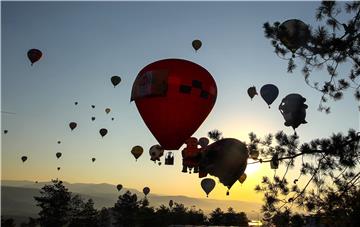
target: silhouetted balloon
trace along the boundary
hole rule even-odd
[[[112,78],[111,76],[111,81],[115,88],[121,81],[121,78],[118,76],[113,76]]]
[[[96,160],[96,158],[92,158],[92,162],[95,162]]]
[[[134,156],[136,160],[141,156],[143,152],[143,148],[142,147],[137,145],[138,146],[134,146],[131,151],[132,155]]]
[[[112,117],[111,119],[113,122],[114,118],[114,117]]]
[[[172,208],[173,204],[173,200],[170,200],[169,203],[169,207]]]
[[[36,185],[38,182],[39,181],[35,181]]]
[[[58,172],[61,168],[59,167],[57,167]]]
[[[206,178],[201,181],[201,186],[205,193],[206,193],[206,194],[208,198],[209,193],[214,189],[215,185],[216,184],[214,180],[210,178]]]
[[[256,88],[257,87],[253,86],[249,88],[248,88],[247,92],[251,99],[252,100],[255,95],[259,95],[258,94],[256,90]]]
[[[62,153],[61,152],[57,152],[56,155],[57,158],[59,159],[62,155]]]
[[[73,122],[69,123],[69,126],[71,130],[73,130],[77,127],[77,123]]]
[[[279,106],[279,109],[285,120],[284,126],[291,126],[294,130],[301,124],[305,124],[307,123],[305,119],[306,117],[306,110],[308,107],[305,103],[306,99],[300,95],[298,94],[289,94],[284,98]]]
[[[245,173],[241,175],[239,179],[239,181],[241,184],[245,181],[247,177],[246,173]]]
[[[61,144],[61,141],[57,141],[58,144]]]
[[[108,130],[104,128],[103,128],[99,130],[100,135],[103,137],[108,133]]]
[[[8,132],[8,130],[4,130],[4,134],[7,134]]]
[[[122,184],[118,184],[116,187],[119,192],[123,187]]]
[[[145,123],[164,150],[178,150],[184,143],[200,126],[210,112],[215,103],[217,95],[217,89],[216,84],[210,73],[201,66],[189,61],[180,59],[165,59],[149,64],[140,71],[134,82],[132,89],[131,101],[135,101],[138,110]]]
[[[198,142],[199,145],[203,148],[205,148],[209,143],[209,139],[205,137],[201,137]]]
[[[144,187],[143,190],[144,195],[147,196],[149,193],[150,192],[150,188],[148,187]]]
[[[105,110],[106,114],[110,113],[111,109],[110,108],[106,108]]]
[[[195,50],[196,51],[200,49],[202,45],[202,42],[199,40],[193,40],[192,45]]]
[[[95,117],[92,117],[91,120],[94,121],[95,119]]]
[[[95,108],[95,105],[91,105],[92,108]]]
[[[24,162],[28,159],[27,156],[22,156],[21,158],[22,162]]]
[[[306,45],[309,39],[310,35],[310,31],[308,27],[303,21],[296,19],[291,19],[284,22],[279,26],[279,30],[278,37],[282,43],[284,45],[293,53],[295,53],[298,48],[303,47]]]
[[[237,181],[244,172],[247,166],[248,152],[246,145],[240,141],[236,139],[230,138],[226,138],[215,142],[207,146],[201,153],[201,157],[199,163],[199,177],[203,177],[209,174],[218,177],[221,183],[226,186],[230,189],[233,184]]]
[[[27,55],[31,63],[31,65],[32,65],[39,60],[40,60],[42,56],[42,52],[40,50],[36,49],[30,49],[27,53]]]
[[[150,156],[151,156],[150,160],[153,161],[160,161],[160,157],[162,157],[164,152],[164,149],[159,145],[154,145],[150,147],[149,152]]]
[[[75,105],[78,105],[78,102],[74,102]]]
[[[265,102],[269,105],[269,109],[270,107],[270,106],[273,102],[278,96],[279,92],[278,88],[274,85],[272,84],[267,84],[261,87],[260,93]]]

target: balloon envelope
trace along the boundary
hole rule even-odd
[[[148,187],[144,187],[143,190],[143,194],[144,192],[145,196],[149,194],[150,190],[150,188]]]
[[[143,152],[143,148],[140,146],[134,146],[131,151],[132,155],[134,156],[136,160],[141,156]]]
[[[42,52],[40,50],[36,49],[30,49],[27,53],[27,55],[31,63],[32,66],[33,64],[33,63],[37,62],[42,56]]]
[[[7,134],[8,132],[8,130],[4,130],[4,134]]]
[[[305,46],[308,41],[310,37],[310,31],[308,27],[303,21],[296,19],[291,19],[282,23],[279,27],[279,32],[278,37],[284,46],[285,45],[291,52],[295,53],[298,48]]]
[[[245,173],[240,176],[239,181],[241,184],[246,180],[247,176]]]
[[[203,148],[205,148],[209,143],[209,139],[205,137],[201,137],[198,142],[199,145]]]
[[[119,192],[123,187],[121,184],[118,184],[116,187]]]
[[[21,158],[22,162],[25,162],[27,160],[27,156],[22,156]]]
[[[95,162],[96,158],[92,158],[92,162]]]
[[[269,105],[269,109],[270,107],[270,106],[273,102],[278,96],[279,92],[278,88],[275,85],[271,84],[267,84],[261,87],[263,88],[260,89],[260,93],[265,102]]]
[[[214,189],[215,185],[215,181],[212,179],[210,178],[206,178],[201,181],[201,186],[202,188],[206,194],[208,196],[210,192]]]
[[[70,129],[73,130],[77,127],[77,123],[73,122],[70,122],[69,125]]]
[[[195,50],[196,51],[200,49],[202,45],[202,42],[200,40],[196,39],[197,40],[193,40],[192,45]]]
[[[154,145],[150,147],[149,152],[151,158],[149,159],[152,161],[160,161],[160,157],[162,157],[164,152],[164,149],[159,145]]]
[[[104,128],[103,128],[99,130],[100,135],[103,137],[108,133],[108,130]]]
[[[135,101],[138,110],[142,118],[163,149],[168,150],[177,150],[199,127],[208,115],[215,104],[217,93],[216,83],[209,72],[201,66],[189,61],[180,59],[165,59],[150,64],[141,70],[134,82],[132,89],[131,101]]]
[[[221,183],[229,188],[237,181],[244,172],[247,166],[248,152],[246,145],[240,141],[236,139],[230,138],[226,138],[215,142],[209,145],[201,152],[201,156],[199,164],[200,175],[205,175],[208,173],[211,175],[218,177]]]
[[[110,113],[111,109],[110,108],[106,108],[105,111],[107,114]]]
[[[118,76],[113,76],[112,78],[111,76],[111,81],[115,88],[121,81],[121,78]]]
[[[57,158],[59,159],[62,155],[62,153],[61,152],[57,152],[56,155]]]
[[[305,120],[306,116],[306,110],[308,107],[305,103],[306,99],[299,94],[293,94],[295,93],[287,95],[284,99],[283,97],[283,99],[279,106],[279,109],[284,118],[285,122],[284,125],[287,126],[291,126],[293,129],[297,128],[300,124],[305,124],[308,122]]]
[[[251,99],[256,95],[258,94],[256,90],[256,88],[257,87],[253,86],[249,88],[248,88],[247,92]]]

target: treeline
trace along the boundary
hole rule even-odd
[[[40,196],[34,197],[36,205],[40,207],[39,218],[29,218],[28,223],[22,223],[21,227],[85,227],[108,227],[112,226],[123,227],[159,227],[173,225],[219,225],[248,226],[248,218],[244,212],[237,213],[231,207],[225,212],[218,208],[211,212],[209,216],[206,216],[201,209],[198,209],[194,206],[189,208],[181,204],[174,202],[171,207],[163,205],[157,208],[150,207],[148,199],[138,199],[137,195],[127,191],[118,197],[114,207],[108,208],[103,207],[102,209],[98,210],[94,208],[94,203],[92,199],[84,200],[78,195],[74,195],[64,186],[62,181],[54,180],[52,185],[45,185],[40,191]],[[1,226],[6,227],[11,227],[16,226],[13,219],[1,219]]]

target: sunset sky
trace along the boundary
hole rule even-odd
[[[261,136],[283,130],[287,133],[293,133],[292,129],[283,125],[284,121],[278,107],[283,97],[290,93],[299,93],[307,99],[307,124],[299,127],[297,132],[302,142],[317,138],[327,137],[336,132],[346,132],[350,127],[359,130],[359,113],[351,91],[347,92],[343,100],[331,103],[332,113],[327,115],[317,110],[321,95],[306,85],[299,69],[292,74],[286,72],[287,62],[277,57],[269,40],[265,38],[262,26],[265,21],[273,22],[296,18],[314,26],[318,23],[313,17],[319,2],[67,2],[1,2],[2,51],[1,92],[1,110],[17,114],[2,114],[2,129],[10,131],[1,137],[2,180],[17,180],[46,181],[57,178],[73,183],[101,183],[122,184],[126,187],[140,189],[149,185],[152,193],[161,194],[206,197],[200,186],[200,180],[196,174],[181,173],[181,151],[175,151],[175,166],[157,165],[151,161],[147,150],[157,142],[144,123],[134,103],[130,103],[131,87],[139,71],[149,63],[165,58],[179,58],[189,60],[201,65],[211,73],[217,83],[218,93],[216,104],[206,120],[195,133],[194,137],[204,137],[211,129],[219,129],[225,137],[232,137],[247,142],[249,131]],[[263,175],[273,176],[268,163],[259,168],[249,167],[247,179],[243,185],[237,182],[232,188],[229,196],[225,196],[227,188],[219,183],[209,197],[216,199],[226,199],[261,202],[262,196],[253,190]],[[247,94],[247,88],[254,85],[259,92],[261,86],[270,83],[277,85],[280,91],[270,110],[259,95],[251,101]],[[40,49],[44,54],[43,58],[31,67],[26,55],[30,48]],[[144,146],[144,153],[136,163],[130,151],[134,145]],[[312,79],[322,81],[327,80],[327,74],[321,70],[313,72]],[[196,54],[190,43],[195,39],[202,39],[203,46]],[[112,85],[109,78],[118,74],[123,80],[115,89]],[[72,121],[78,122],[78,126],[72,133],[67,125]],[[98,132],[103,126],[110,131],[103,139]],[[19,158],[27,154],[28,159],[24,164]],[[58,160],[55,156],[56,151],[64,155]],[[107,115],[104,110],[108,106],[113,110]],[[345,65],[339,72],[347,72]],[[91,162],[92,157],[96,157],[96,163]],[[92,116],[96,117],[95,122],[90,121]]]

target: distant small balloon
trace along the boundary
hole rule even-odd
[[[198,40],[193,40],[192,45],[195,50],[196,51],[200,49],[202,45],[202,42],[201,41],[197,39]]]
[[[58,144],[61,144],[61,141],[57,141]]]
[[[111,120],[114,121],[114,117],[112,117]]]
[[[103,137],[108,133],[108,130],[104,128],[103,128],[99,130],[100,135]]]
[[[198,142],[199,145],[203,148],[205,148],[209,143],[209,139],[205,137],[201,137]]]
[[[116,187],[119,192],[123,187],[121,184],[118,184]]]
[[[257,87],[253,86],[249,88],[248,88],[247,92],[251,99],[252,100],[255,95],[259,95],[258,94],[256,90],[256,88]]]
[[[71,131],[75,129],[77,127],[77,123],[73,122],[71,122],[70,124],[69,122],[69,126],[71,130]]]
[[[149,193],[150,192],[150,188],[148,187],[144,187],[143,190],[144,195],[147,196]]]
[[[111,81],[115,88],[121,81],[121,78],[118,76],[113,76],[112,78],[111,76]]]
[[[41,51],[37,49],[30,49],[27,53],[27,55],[31,63],[32,66],[35,62],[36,62],[40,60],[42,56],[43,55]]]
[[[73,103],[76,105],[78,105],[78,102]]]
[[[110,108],[106,108],[105,110],[106,114],[109,114],[111,110]]]
[[[27,156],[22,156],[21,158],[22,162],[24,162],[28,159]]]
[[[143,148],[141,146],[137,145],[138,146],[134,146],[131,151],[132,155],[134,156],[136,160],[141,156],[143,152]]]
[[[57,152],[56,155],[57,158],[59,159],[62,155],[62,153],[61,152]]]
[[[8,130],[4,130],[4,134],[7,134],[8,132]]]
[[[92,108],[95,108],[95,105],[91,105]]]
[[[92,117],[91,120],[94,121],[95,119],[95,117]]]
[[[201,186],[205,193],[206,193],[206,194],[208,198],[209,193],[214,189],[215,185],[216,184],[214,180],[210,178],[206,178],[201,181]]]
[[[95,162],[96,160],[96,158],[92,158],[92,162]]]
[[[59,167],[57,167],[58,172],[61,168]]]

